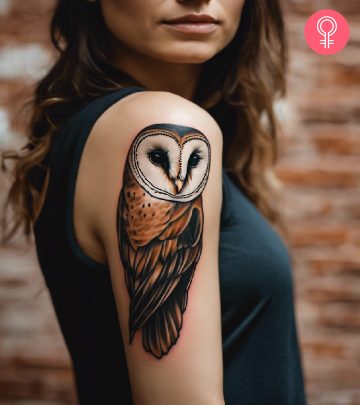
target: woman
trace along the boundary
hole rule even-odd
[[[26,235],[30,235],[34,224],[36,247],[40,263],[73,364],[79,403],[130,404],[286,404],[297,405],[306,403],[294,312],[291,261],[285,245],[275,230],[282,223],[272,201],[269,173],[276,156],[276,140],[278,129],[272,106],[274,98],[285,91],[286,44],[280,1],[188,0],[59,0],[51,24],[51,38],[60,55],[50,72],[37,84],[29,141],[22,154],[8,153],[4,156],[16,159],[15,178],[7,200],[16,207],[15,223],[6,240],[24,222]]]

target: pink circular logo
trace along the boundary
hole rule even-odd
[[[348,41],[350,33],[349,26],[344,16],[335,10],[325,9],[314,13],[307,21],[304,31],[305,38],[308,45],[314,52],[323,55],[330,55],[338,53],[344,48]]]

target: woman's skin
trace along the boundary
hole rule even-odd
[[[113,35],[110,48],[114,62],[150,90],[129,95],[106,110],[97,121],[87,139],[78,171],[74,207],[74,228],[80,245],[90,256],[108,264],[122,332],[134,403],[138,405],[224,405],[221,333],[221,318],[218,258],[219,235],[222,194],[222,132],[214,118],[205,110],[191,101],[203,64],[224,48],[233,39],[239,24],[243,2],[234,0],[192,1],[182,2],[174,0],[100,0],[106,23]],[[180,17],[190,13],[211,15],[220,21],[215,30],[206,34],[178,32],[164,25],[161,21]],[[208,162],[205,188],[199,188],[196,179],[203,179],[189,158],[198,153],[200,161]],[[199,200],[177,201],[180,186],[184,183],[191,188],[190,198],[200,189]],[[177,190],[170,200],[159,198],[159,193],[173,188],[172,183]],[[152,161],[148,156],[159,151],[169,159]],[[156,235],[149,241],[143,239],[150,231]],[[142,132],[150,127],[155,133]],[[165,226],[162,231],[157,230],[159,224]],[[136,144],[137,139],[144,139],[144,143]],[[174,130],[171,134],[165,131],[170,127]],[[145,193],[149,185],[149,196]]]
[[[120,68],[132,76],[150,90],[167,91],[178,95],[189,100],[193,99],[194,92],[201,70],[202,64],[220,52],[233,38],[238,28],[245,0],[99,0],[102,9],[104,20],[110,32],[108,48],[113,62]],[[162,21],[180,17],[188,14],[206,14],[211,16],[219,22],[215,31],[209,34],[182,33],[171,29]],[[102,244],[88,231],[86,226],[78,225],[79,233],[83,243],[98,261],[105,262],[106,256]]]
[[[240,22],[244,0],[108,0],[98,0],[100,2],[105,22],[111,34],[109,49],[113,62],[151,90],[169,91],[191,100],[201,71],[202,64],[210,59],[223,49],[233,39]],[[214,32],[203,34],[178,32],[162,22],[192,13],[199,14],[207,14],[219,21]]]
[[[108,50],[113,61],[117,66],[132,76],[150,90],[168,91],[181,96],[192,101],[197,81],[201,73],[202,64],[220,52],[233,38],[239,25],[245,0],[86,0],[92,3],[99,2],[102,10],[104,20],[110,32]],[[180,17],[185,14],[208,14],[220,22],[215,31],[209,34],[194,34],[178,32],[170,29],[163,21]],[[102,246],[86,236],[84,231],[85,244],[90,247],[99,261],[106,261]],[[40,201],[38,212],[40,212],[45,196],[49,176],[47,176],[44,189]]]

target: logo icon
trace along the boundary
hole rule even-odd
[[[313,14],[308,20],[305,27],[304,33],[306,41],[309,47],[315,52],[322,55],[330,55],[338,53],[344,48],[348,41],[350,33],[349,26],[344,16],[336,11],[327,9],[325,10],[321,10]]]
[[[320,40],[320,44],[324,45],[325,48],[330,48],[330,45],[334,44],[334,40],[331,40],[330,37],[334,35],[336,33],[337,29],[337,23],[335,19],[333,17],[329,16],[323,16],[318,20],[317,25],[317,31],[318,31],[320,35],[324,36],[324,39]],[[325,23],[329,22],[330,23],[330,27]]]

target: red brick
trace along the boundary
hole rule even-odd
[[[330,0],[323,0],[320,5],[319,2],[312,0],[290,0],[286,2],[288,10],[295,14],[299,14],[305,18],[320,9],[334,8],[338,11],[347,15],[352,16],[360,14],[360,6],[357,0],[338,1]]]
[[[308,294],[310,300],[316,303],[341,303],[360,304],[360,294],[359,283],[352,285],[338,285],[313,287],[309,289]],[[349,327],[351,327],[351,322],[349,322]],[[352,308],[356,308],[355,304]],[[360,312],[359,313],[357,316],[359,316]],[[340,308],[340,306],[337,307]]]
[[[325,168],[317,167],[312,168],[300,167],[292,167],[283,165],[277,167],[276,172],[280,179],[285,183],[291,185],[297,185],[315,187],[327,187],[350,188],[358,186],[360,177],[360,172],[351,170],[351,168],[348,169],[324,167]]]
[[[354,309],[354,305],[338,305],[324,306],[321,307],[319,313],[319,322],[324,326],[332,328],[341,328],[349,331],[356,332],[360,332],[360,305],[358,305],[358,309],[356,312]],[[360,299],[358,299],[358,303],[360,304]]]

